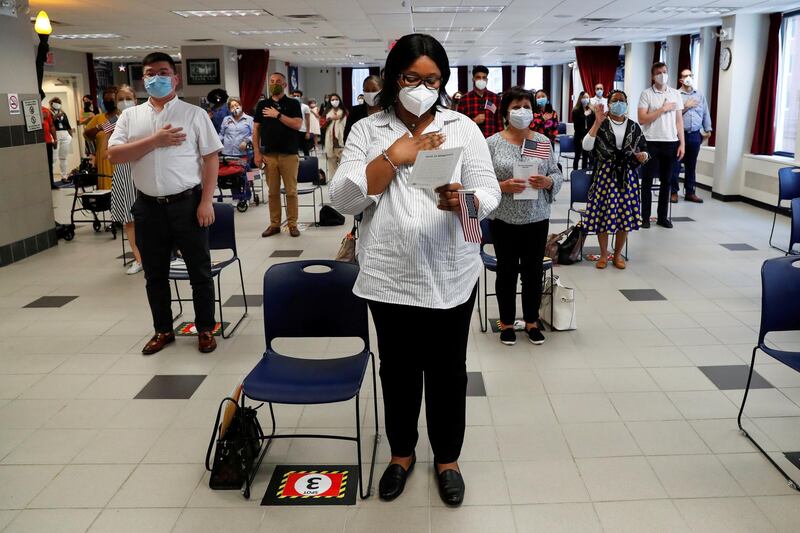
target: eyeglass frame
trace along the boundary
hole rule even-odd
[[[397,79],[403,83],[405,87],[418,87],[424,83],[427,89],[438,90],[442,87],[442,77],[431,76],[426,78],[424,78],[416,74],[400,73]],[[408,81],[408,77],[414,78],[418,78],[419,82]],[[436,80],[432,83],[436,85],[433,87],[428,83],[432,79]]]

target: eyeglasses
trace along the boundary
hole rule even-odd
[[[399,78],[406,86],[417,87],[424,83],[427,88],[432,89],[438,89],[441,85],[442,77],[432,76],[425,78],[412,74],[400,73]]]

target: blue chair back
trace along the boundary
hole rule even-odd
[[[783,331],[800,331],[800,273],[800,269],[794,264],[800,262],[800,256],[789,256],[767,260],[763,263],[761,271],[762,281],[762,298],[761,321],[759,335],[759,345],[763,344],[765,336],[770,332]]]
[[[800,244],[800,198],[793,198],[791,204],[791,225],[790,240],[788,250],[791,254],[792,249],[796,244]]]
[[[490,226],[490,222],[488,218],[485,218],[480,221],[481,237],[481,249],[486,245],[490,245],[494,243],[493,242],[491,236]]]
[[[558,134],[566,134],[567,130],[567,124],[563,122],[559,122],[557,128]]]
[[[800,167],[783,167],[778,171],[779,183],[779,202],[783,200],[791,200],[800,197]]]
[[[358,265],[330,260],[304,260],[276,264],[269,268],[264,275],[263,296],[264,328],[267,348],[271,349],[272,339],[283,337],[358,337],[364,342],[365,348],[369,348],[367,302],[353,294],[353,287],[359,272]],[[309,272],[304,269],[313,266],[327,267],[331,270],[324,272]]]
[[[215,202],[213,205],[215,218],[214,222],[209,228],[209,249],[214,250],[232,250],[235,258],[237,255],[234,219],[234,209],[231,204]]]
[[[567,135],[559,135],[558,140],[560,148],[560,153],[575,153],[574,137]]]
[[[576,169],[571,172],[570,193],[570,208],[575,203],[587,203],[589,199],[589,191],[592,181],[592,177],[585,169]]]
[[[298,183],[317,183],[319,180],[319,173],[318,158],[310,156],[309,157],[301,158],[299,161],[298,177],[297,178]]]

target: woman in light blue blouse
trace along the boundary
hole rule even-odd
[[[541,300],[544,252],[549,228],[550,206],[561,187],[563,179],[548,138],[529,129],[535,106],[533,93],[517,86],[503,93],[500,111],[507,128],[487,139],[494,167],[502,194],[500,205],[490,216],[490,229],[497,259],[496,290],[500,316],[501,343],[512,346],[516,341],[514,326],[516,310],[516,291],[518,276],[522,278],[522,303],[526,334],[532,344],[542,344],[544,340],[538,313]]]
[[[222,154],[235,156],[247,154],[247,142],[252,138],[253,126],[253,118],[243,112],[241,101],[237,98],[231,98],[228,103],[228,108],[231,114],[223,118],[219,132],[220,139],[223,144],[223,149]]]

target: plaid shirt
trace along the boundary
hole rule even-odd
[[[472,119],[483,112],[486,118],[484,122],[478,125],[485,138],[487,138],[504,129],[503,120],[499,112],[501,101],[500,97],[496,94],[489,91],[484,91],[484,95],[480,96],[474,89],[464,95],[460,100],[456,110]],[[485,108],[487,100],[492,102],[498,111],[494,112]]]

